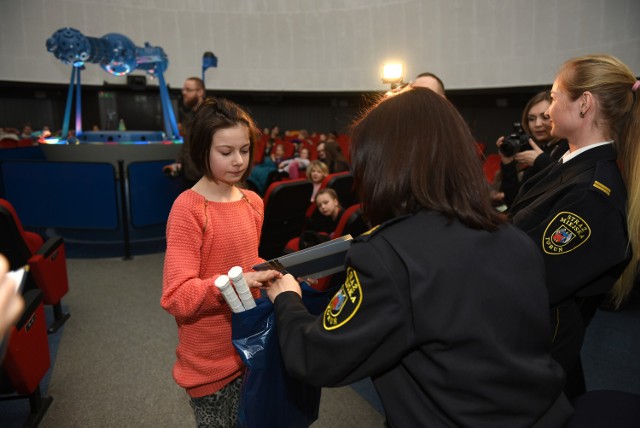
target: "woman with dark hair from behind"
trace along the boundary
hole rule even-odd
[[[553,162],[557,161],[568,149],[567,141],[563,139],[553,138],[550,133],[551,126],[550,119],[545,113],[551,102],[550,91],[543,91],[533,96],[524,107],[520,124],[523,131],[530,136],[529,144],[530,150],[517,151],[512,157],[504,154],[501,148],[505,138],[504,136],[500,137],[496,143],[501,160],[501,182],[500,191],[504,193],[504,202],[507,206],[511,205],[516,196],[521,184]]]
[[[549,325],[542,259],[531,240],[492,208],[489,201],[489,189],[477,159],[474,139],[458,111],[444,98],[425,88],[410,88],[379,102],[353,128],[351,150],[352,168],[365,215],[378,227],[354,239],[345,260],[346,280],[320,317],[309,314],[302,303],[299,284],[290,274],[269,284],[266,292],[274,304],[283,359],[289,373],[315,386],[340,386],[371,376],[385,410],[388,426],[562,427],[573,411],[562,391],[564,380],[562,370],[548,353]]]

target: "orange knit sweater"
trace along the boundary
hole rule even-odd
[[[257,256],[264,211],[263,200],[254,192],[243,190],[245,198],[232,202],[209,202],[201,195],[190,189],[180,194],[173,205],[167,222],[167,247],[164,265],[161,306],[175,317],[178,328],[177,360],[173,369],[174,380],[192,397],[200,397],[212,394],[242,374],[243,365],[231,343],[231,311],[225,300],[213,283],[217,277],[228,272],[231,267],[238,265],[248,272],[254,264],[264,261]],[[259,295],[259,290],[254,290],[254,297]]]

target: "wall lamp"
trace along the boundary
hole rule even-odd
[[[404,85],[403,79],[404,75],[404,67],[402,63],[387,63],[382,65],[382,82],[390,85],[392,91]]]

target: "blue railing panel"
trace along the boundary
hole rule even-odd
[[[118,203],[116,189],[116,178],[114,166],[108,163],[27,161],[5,161],[0,164],[0,173],[4,188],[4,197],[13,204],[25,227],[47,227],[89,229],[118,229]]]

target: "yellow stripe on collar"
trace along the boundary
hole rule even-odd
[[[363,233],[362,232],[362,236],[371,234],[372,233],[380,227],[380,225],[378,225],[374,227],[367,231]]]
[[[611,192],[611,189],[606,186],[598,181],[597,180],[593,183],[593,187],[594,187],[600,190],[608,196],[610,196]]]

